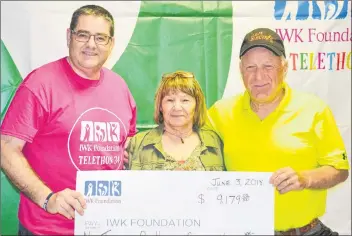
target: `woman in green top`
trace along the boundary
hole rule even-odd
[[[193,73],[182,71],[176,71],[176,72],[164,75],[155,96],[155,103],[154,120],[159,126],[150,130],[141,132],[137,134],[131,139],[127,148],[130,169],[135,170],[211,170],[220,171],[224,170],[223,157],[223,148],[222,141],[215,132],[202,129],[206,118],[206,108],[205,99],[201,88]]]

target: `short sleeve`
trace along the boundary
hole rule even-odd
[[[129,169],[132,170],[141,170],[141,166],[139,156],[136,150],[136,142],[137,136],[133,136],[130,141],[128,146],[127,146],[126,150],[128,154],[129,164]]]
[[[203,128],[206,130],[210,130],[215,131],[222,139],[223,137],[221,131],[219,127],[219,124],[221,124],[221,118],[219,118],[219,114],[215,103],[212,107],[209,108],[207,112],[207,116],[205,124]]]
[[[318,162],[321,167],[327,165],[335,167],[337,169],[349,169],[348,157],[346,151],[342,137],[339,131],[333,115],[330,109],[326,106],[323,111],[317,114],[315,118],[315,123],[314,128],[316,136],[316,144],[318,155]]]
[[[129,100],[131,108],[132,113],[132,117],[130,121],[130,127],[128,135],[128,137],[131,137],[135,135],[138,131],[136,127],[137,117],[137,109],[135,101],[129,90],[128,92]]]
[[[223,143],[219,136],[214,131],[206,130],[202,132],[202,140],[207,148],[208,152],[204,152],[207,154],[203,155],[202,156],[202,161],[207,170],[223,171],[225,168],[224,164]]]
[[[43,125],[45,121],[44,114],[45,114],[44,110],[37,97],[22,83],[17,90],[13,99],[10,104],[3,121],[0,130],[2,134],[12,136],[23,140],[31,143],[35,137],[37,133]]]

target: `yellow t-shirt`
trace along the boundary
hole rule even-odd
[[[224,146],[224,158],[226,169],[230,171],[248,171],[273,172],[284,167],[291,167],[297,171],[312,169],[325,165],[329,165],[339,169],[349,169],[349,165],[344,144],[330,109],[323,101],[312,95],[291,90],[285,83],[285,96],[274,112],[262,120],[250,109],[250,98],[247,92],[238,96],[221,100],[215,103],[208,111],[209,120],[207,122],[207,126],[215,130],[223,140]],[[305,189],[301,191],[292,191],[282,194],[275,190],[275,230],[280,231],[304,226],[314,219],[324,214],[326,206],[326,190],[315,190]]]

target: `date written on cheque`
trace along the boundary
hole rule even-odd
[[[226,179],[217,178],[213,178],[212,180],[211,178],[210,184],[212,187],[231,186],[263,186],[263,182],[264,183],[262,179],[244,178],[242,179],[240,178],[232,180]]]

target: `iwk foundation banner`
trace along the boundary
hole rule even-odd
[[[22,2],[1,2],[1,120],[18,85],[28,73],[39,66],[67,55],[66,33],[73,11],[84,4],[95,4],[103,6],[111,12],[115,19],[115,48],[105,66],[120,74],[126,81],[136,101],[138,110],[138,129],[154,127],[153,116],[154,93],[163,73],[179,70],[185,70],[194,72],[205,93],[208,108],[218,99],[238,94],[244,90],[239,71],[239,50],[244,35],[254,28],[265,27],[274,29],[284,40],[289,67],[287,82],[293,88],[313,93],[321,98],[331,107],[344,140],[349,158],[351,158],[351,2],[347,0],[341,1],[277,1],[171,1],[167,2],[145,1],[118,1]],[[351,234],[351,191],[349,178],[345,183],[329,191],[327,212],[322,220],[342,234]],[[11,227],[17,224],[16,209],[18,196],[2,174],[2,199],[10,199],[8,208],[2,203],[2,217],[10,226],[3,231],[15,233]]]

